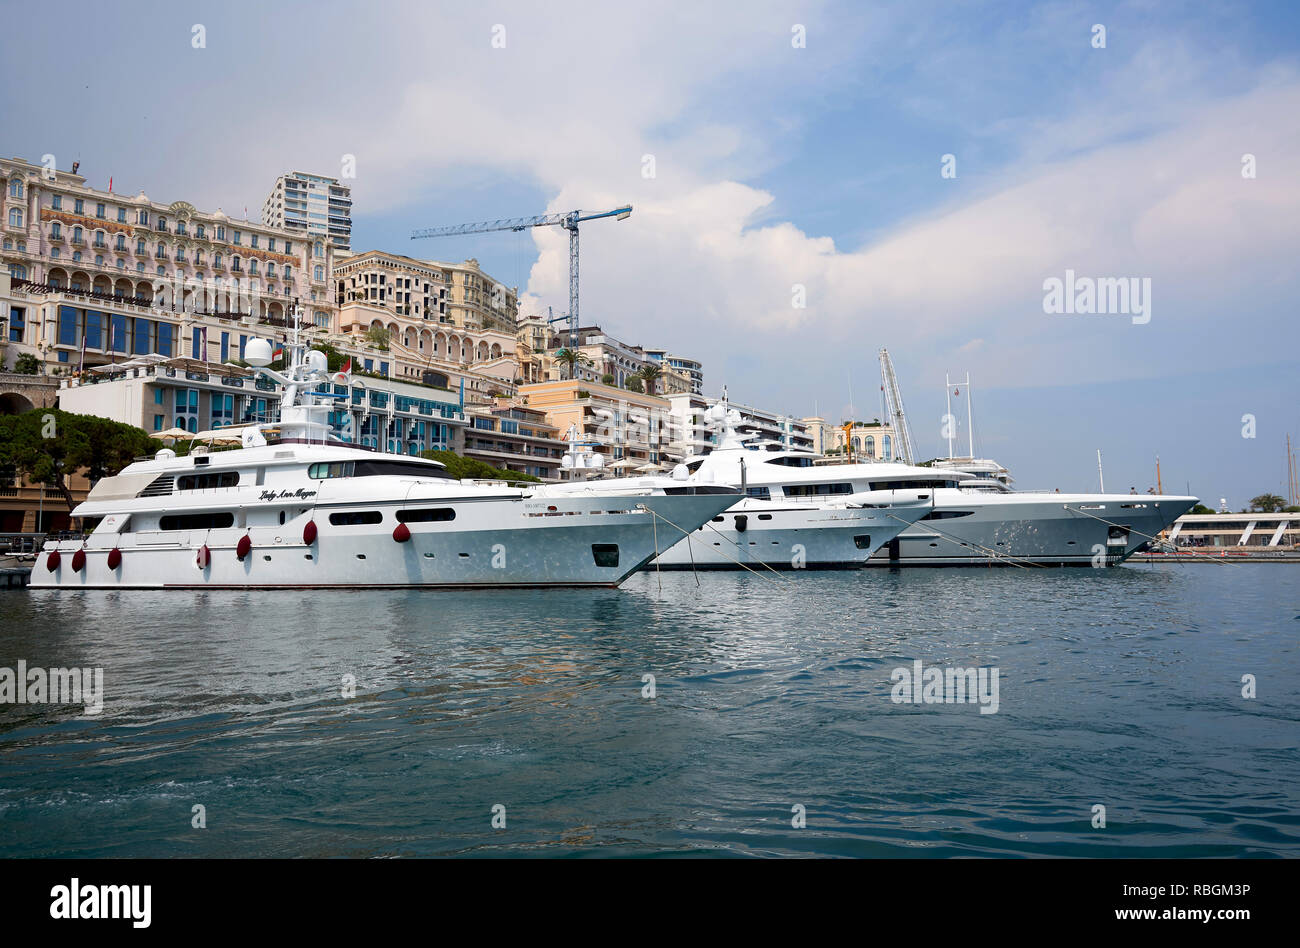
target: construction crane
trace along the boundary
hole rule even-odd
[[[580,210],[554,214],[472,223],[419,230],[412,233],[412,239],[504,231],[518,232],[533,227],[557,225],[569,231],[570,238],[570,268],[569,344],[570,348],[576,348],[579,322],[579,224],[588,221],[612,217],[622,220],[630,216],[633,208],[630,204],[609,211],[584,215]]]
[[[895,431],[895,439],[899,442],[901,459],[906,464],[916,464],[913,442],[906,418],[900,391],[890,356],[885,348],[880,348],[879,355],[883,391],[885,396],[886,412]]]

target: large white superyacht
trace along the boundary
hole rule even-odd
[[[692,531],[738,500],[738,491],[721,485],[696,487],[656,477],[574,493],[555,485],[510,486],[504,483],[456,480],[436,461],[365,450],[334,439],[327,422],[330,404],[313,390],[329,379],[323,352],[304,351],[295,338],[286,375],[270,371],[271,347],[265,340],[250,340],[245,356],[256,372],[281,384],[280,422],[234,429],[241,446],[227,451],[194,450],[184,457],[167,448],[99,481],[72,515],[93,528],[82,536],[48,541],[33,566],[32,588],[205,588],[512,586],[616,586],[679,535],[668,523]]]
[[[888,506],[877,508],[885,518],[898,524],[900,529],[865,561],[868,566],[938,565],[1115,566],[1130,557],[1198,501],[1189,496],[1030,492],[1014,490],[993,472],[972,473],[947,467],[924,467],[891,462],[816,464],[818,454],[787,449],[780,445],[742,442],[728,425],[714,451],[685,461],[691,481],[740,486],[747,497],[779,502],[788,510],[808,510],[836,500],[850,504],[898,490],[926,499],[927,508],[918,520]],[[699,548],[700,530],[690,535],[692,547],[684,539],[658,559],[678,566]],[[744,502],[722,515],[723,524],[734,528],[736,517],[746,516]]]
[[[848,569],[866,566],[870,557],[933,509],[933,491],[926,488],[898,487],[832,494],[776,488],[762,465],[776,456],[753,445],[739,434],[740,413],[729,408],[724,395],[723,401],[707,410],[704,417],[718,428],[720,445],[714,452],[686,462],[675,471],[676,480],[703,488],[724,484],[739,487],[745,498],[656,557],[652,566],[664,569],[740,569],[758,566],[770,569]]]

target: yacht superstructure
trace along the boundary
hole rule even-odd
[[[705,491],[657,477],[573,494],[556,485],[511,486],[506,483],[456,480],[436,461],[369,451],[334,440],[326,422],[329,404],[312,390],[328,379],[323,352],[303,352],[295,339],[286,376],[268,370],[272,352],[266,340],[250,340],[245,355],[257,372],[282,384],[280,422],[240,429],[241,447],[209,453],[200,447],[182,457],[167,448],[99,481],[72,515],[95,525],[84,537],[47,542],[32,570],[32,588],[209,588],[616,585],[675,539],[668,522],[692,531],[738,500],[739,492],[721,485]]]

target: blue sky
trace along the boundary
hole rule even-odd
[[[891,348],[920,451],[938,451],[944,372],[974,377],[977,447],[1010,466],[1023,487],[1095,487],[1095,450],[1103,450],[1107,487],[1149,486],[1160,454],[1166,485],[1238,507],[1263,490],[1285,493],[1285,434],[1300,435],[1295,366],[1300,216],[1300,9],[1293,3],[650,4],[178,3],[69,4],[57,19],[5,4],[25,25],[0,37],[7,113],[0,134],[6,154],[80,161],[92,183],[131,192],[254,216],[276,175],[291,168],[337,175],[344,154],[356,155],[354,245],[447,259],[477,257],[491,274],[522,289],[529,309],[567,308],[566,241],[556,229],[412,243],[414,227],[634,202],[629,221],[592,223],[583,233],[583,318],[635,343],[666,347],[705,361],[707,390],[793,414],[840,413],[878,414],[877,348]],[[1044,314],[1043,281],[1069,269],[1086,276],[1151,278],[1152,319]],[[942,155],[956,156],[956,178],[940,177]],[[1241,438],[1243,414],[1255,415],[1257,437]],[[1241,177],[1242,155],[1255,155],[1257,177]],[[1093,24],[1106,26],[1106,48],[1092,46]],[[807,307],[792,306],[794,284],[806,287]],[[193,48],[193,25],[203,24],[207,46]],[[790,43],[796,23],[807,31],[802,49]],[[644,155],[655,156],[655,177],[643,177]]]

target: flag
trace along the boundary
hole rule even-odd
[[[283,355],[284,351],[283,344],[277,343],[273,352],[273,361],[279,360]]]
[[[343,364],[338,372],[334,373],[332,380],[339,384],[347,384],[350,378],[352,363],[350,356]]]
[[[111,175],[110,177],[108,191],[111,193],[113,189],[113,179]]]
[[[956,397],[960,395],[960,393],[959,389],[955,389],[954,394],[955,398]]]

